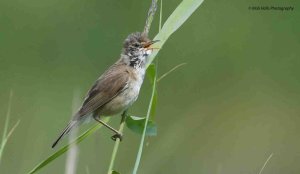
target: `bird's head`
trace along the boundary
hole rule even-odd
[[[124,42],[122,53],[122,55],[125,55],[124,58],[129,60],[126,60],[130,66],[136,67],[141,66],[146,63],[146,60],[148,56],[152,53],[152,50],[155,49],[150,46],[158,41],[153,41],[148,38],[145,34],[138,32],[137,32],[129,35]]]

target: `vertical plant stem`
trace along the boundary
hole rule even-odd
[[[115,162],[116,154],[117,154],[120,142],[120,140],[118,137],[115,142],[115,143],[112,154],[111,159],[108,170],[108,172],[106,173],[111,174],[113,171],[114,164]],[[123,131],[125,124],[125,119],[127,114],[127,110],[125,110],[122,114],[121,125],[120,123],[119,132],[122,133],[123,133]]]
[[[155,72],[154,80],[152,88],[152,92],[149,105],[148,108],[147,114],[144,127],[143,132],[140,143],[138,153],[136,159],[135,166],[134,164],[133,174],[136,174],[140,163],[142,153],[143,149],[145,136],[146,134],[146,130],[150,115],[153,102],[154,96],[155,96],[156,86],[156,79],[157,73]],[[155,70],[156,72],[156,67]]]
[[[143,33],[146,33],[144,34],[148,35],[150,28],[152,22],[156,11],[157,5],[157,1],[159,0],[152,0],[152,3],[150,7],[148,12],[148,16],[146,22]]]

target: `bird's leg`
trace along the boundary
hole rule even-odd
[[[125,122],[127,114],[128,109],[127,109],[122,113],[121,118],[121,123],[120,123],[121,125],[124,121]]]
[[[121,118],[121,124],[120,122],[121,125],[124,124],[127,114],[127,109],[122,113]],[[122,140],[122,134],[121,133],[117,133],[111,137],[114,141],[115,140],[118,138],[119,138],[121,142]],[[120,131],[122,129],[123,131],[123,128],[120,128]]]
[[[121,133],[117,133],[110,138],[115,141],[117,140],[117,137],[121,142],[123,138],[123,135]]]
[[[95,116],[94,115],[94,119],[101,124],[109,129],[115,133],[117,133],[115,135],[111,137],[114,141],[118,138],[119,138],[121,142],[122,138],[122,134],[106,123],[99,119],[99,117]]]
[[[111,137],[115,142],[117,138],[121,139],[119,140],[122,141],[122,133],[118,132],[120,133],[117,133]],[[120,122],[121,126],[123,122],[124,124],[127,114],[127,109],[122,113],[121,118],[121,124]],[[121,128],[119,129],[124,129],[122,128]]]

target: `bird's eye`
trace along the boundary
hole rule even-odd
[[[135,43],[134,45],[135,47],[139,47],[141,45],[139,43]]]

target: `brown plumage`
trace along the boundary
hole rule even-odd
[[[133,33],[127,37],[124,43],[120,59],[101,75],[92,87],[87,94],[81,107],[60,135],[57,140],[53,143],[52,147],[55,147],[59,140],[71,130],[75,126],[79,125],[83,121],[91,117],[116,133],[116,137],[121,138],[121,135],[115,130],[100,120],[99,117],[104,116],[109,116],[114,115],[123,111],[133,104],[133,103],[137,98],[143,81],[146,68],[145,65],[148,57],[152,50],[150,47],[156,41],[152,41],[141,33]]]

